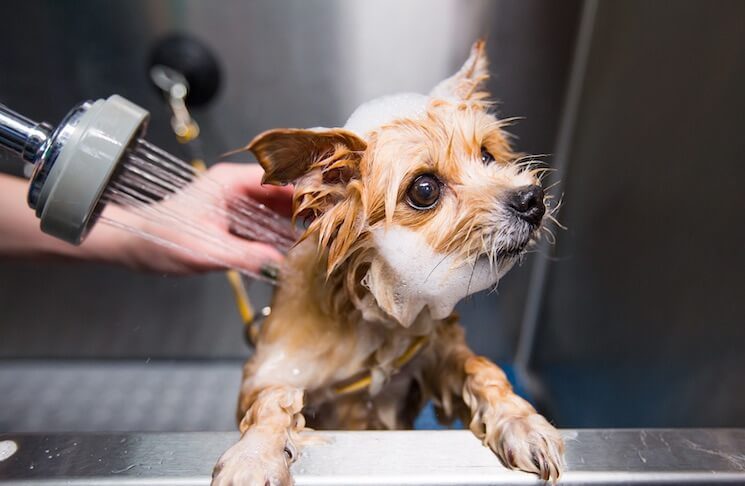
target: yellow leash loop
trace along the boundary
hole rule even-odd
[[[418,336],[409,346],[402,355],[397,358],[394,362],[395,370],[399,370],[405,365],[413,359],[427,342],[427,336]],[[350,383],[334,387],[334,393],[341,395],[348,394],[360,391],[369,387],[372,381],[372,374],[368,371],[360,378]]]

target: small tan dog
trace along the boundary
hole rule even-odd
[[[222,455],[214,470],[213,484],[291,485],[289,466],[298,455],[299,433],[307,425],[321,429],[408,429],[424,404],[431,399],[445,421],[458,416],[507,466],[535,473],[546,480],[559,478],[564,446],[558,432],[524,400],[514,394],[505,374],[494,364],[470,351],[452,308],[466,295],[494,286],[537,236],[546,213],[537,170],[517,162],[500,121],[489,113],[482,86],[488,75],[483,42],[476,42],[466,63],[455,75],[440,83],[428,96],[407,93],[374,100],[359,107],[343,129],[279,129],[262,133],[248,145],[265,170],[264,182],[275,184],[295,183],[294,215],[311,221],[300,243],[290,251],[273,300],[272,312],[262,326],[255,353],[245,365],[238,410],[241,439]]]

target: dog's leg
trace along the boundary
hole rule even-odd
[[[213,486],[236,485],[281,486],[293,484],[288,467],[297,458],[296,433],[303,429],[305,422],[301,412],[303,404],[303,390],[294,386],[275,385],[253,390],[244,390],[241,401],[245,403],[245,413],[239,425],[241,436],[240,440],[223,454],[218,461],[213,472]]]
[[[438,333],[434,348],[435,354],[430,373],[430,383],[444,410],[448,413],[453,410],[453,405],[465,405],[470,430],[499,456],[503,463],[509,467],[535,473],[545,480],[558,478],[563,462],[563,441],[556,429],[526,401],[515,394],[503,371],[488,359],[475,355],[466,344],[461,327],[455,321],[444,324]],[[451,400],[459,396],[463,399],[461,404],[452,404]]]

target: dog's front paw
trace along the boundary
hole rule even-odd
[[[212,486],[289,486],[293,484],[289,469],[290,463],[295,456],[291,445],[286,444],[285,437],[270,433],[266,433],[259,429],[249,429],[243,436],[240,441],[227,450],[219,459],[213,471],[212,480]]]
[[[486,443],[499,457],[506,466],[537,474],[541,479],[554,481],[558,479],[563,465],[563,441],[557,430],[543,417],[536,413],[525,416],[505,419],[497,422],[493,428],[487,425],[487,432],[484,439]]]

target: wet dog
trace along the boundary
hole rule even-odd
[[[538,171],[529,164],[518,164],[502,122],[492,114],[483,85],[488,77],[484,43],[479,41],[461,70],[435,87],[429,95],[405,94],[384,97],[364,104],[355,111],[343,129],[277,129],[260,134],[248,146],[265,170],[264,183],[294,185],[294,215],[309,222],[301,241],[289,253],[273,299],[272,312],[262,326],[254,354],[245,365],[238,412],[241,439],[219,458],[212,484],[292,484],[289,466],[298,455],[302,429],[408,429],[424,404],[431,399],[444,421],[459,417],[507,466],[538,474],[543,479],[558,479],[564,447],[560,435],[530,404],[515,394],[500,367],[470,351],[452,308],[462,297],[494,286],[538,236],[547,214]]]

